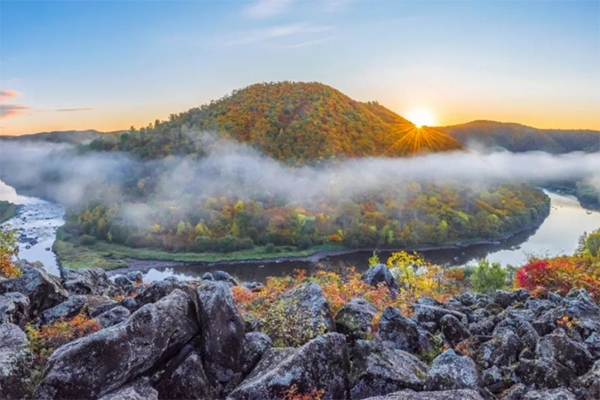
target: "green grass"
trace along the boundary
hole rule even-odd
[[[298,250],[290,246],[276,247],[274,252],[266,253],[264,247],[258,246],[252,249],[228,253],[213,253],[169,252],[152,248],[133,248],[103,241],[98,241],[90,245],[80,245],[71,240],[65,240],[65,235],[59,235],[53,247],[62,265],[71,269],[92,268],[114,269],[128,266],[128,259],[184,262],[190,263],[199,262],[206,262],[210,263],[234,261],[245,261],[294,257],[308,257],[320,251],[343,250],[342,246],[318,246],[303,250]]]
[[[14,204],[7,201],[0,201],[0,223],[1,223],[11,218],[16,215],[18,206]]]

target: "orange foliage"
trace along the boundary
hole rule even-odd
[[[314,389],[309,393],[299,393],[297,385],[293,384],[283,395],[283,400],[321,400],[324,393],[323,389],[320,390]]]

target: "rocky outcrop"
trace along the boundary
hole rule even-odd
[[[235,374],[242,372],[243,356],[243,346],[245,330],[245,324],[235,304],[228,283],[216,281],[203,281],[197,289],[199,303],[198,308],[198,320],[202,328],[201,332],[202,346],[202,357],[207,375],[212,383],[216,385],[226,385]]]
[[[429,390],[473,389],[477,390],[479,386],[479,375],[475,364],[473,360],[466,356],[459,356],[452,350],[448,350],[435,359],[429,370],[427,378],[426,387]]]
[[[22,270],[22,275],[15,279],[0,280],[0,294],[5,294],[11,292],[17,292],[25,295],[29,298],[30,308],[30,315],[32,318],[37,316],[42,312],[63,302],[68,299],[68,293],[62,286],[59,279],[50,275],[42,269],[34,265],[22,262],[18,265]]]
[[[412,353],[417,352],[420,346],[419,341],[419,332],[418,325],[412,320],[406,317],[395,307],[387,307],[382,313],[379,323],[376,339],[382,341],[388,341],[392,343],[396,349],[407,351]]]
[[[392,274],[387,267],[383,264],[377,264],[370,267],[362,276],[362,280],[369,285],[376,287],[380,284],[383,284],[391,290],[396,291],[400,288]]]
[[[21,399],[27,397],[30,391],[30,386],[33,384],[31,371],[32,363],[32,355],[29,349],[27,335],[17,326],[10,323],[4,323],[0,325],[0,399]]]
[[[100,296],[105,295],[115,296],[121,292],[110,280],[105,271],[99,268],[90,269],[74,270],[64,268],[62,271],[63,279],[62,283],[64,288],[67,290],[70,295],[96,295]]]
[[[137,311],[124,323],[100,331],[65,345],[56,350],[48,360],[43,379],[35,393],[36,398],[45,399],[59,398],[64,399],[89,398],[102,396],[143,374],[173,355],[199,331],[194,304],[187,294],[177,290],[154,304],[148,304]]]
[[[208,379],[205,373],[201,357],[190,345],[188,348],[184,348],[167,366],[159,381],[156,386],[159,394],[159,399],[176,400],[189,400],[196,399],[200,400],[217,398],[217,394]]]
[[[353,299],[343,306],[338,313],[335,320],[337,331],[344,334],[349,340],[367,339],[372,331],[372,322],[378,312],[377,308],[369,302],[363,299]]]
[[[70,297],[65,301],[56,306],[45,311],[40,315],[39,320],[40,325],[52,324],[61,319],[68,319],[73,317],[80,313],[87,303],[87,297],[83,295],[75,295]]]
[[[337,333],[330,333],[312,340],[290,355],[264,369],[264,373],[251,375],[245,380],[230,395],[230,399],[258,400],[281,399],[286,391],[294,385],[302,393],[310,393],[314,390],[323,390],[322,400],[348,398],[349,391],[348,376],[350,365],[345,337]],[[256,369],[261,368],[260,362]]]
[[[0,324],[11,323],[19,326],[23,329],[29,318],[29,298],[23,294],[16,292],[10,292],[0,295]]]

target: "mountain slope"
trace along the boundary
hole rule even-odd
[[[75,144],[88,143],[95,139],[99,139],[110,133],[105,133],[94,130],[84,130],[82,131],[60,131],[44,132],[15,136],[0,136],[0,140],[27,141],[37,141],[57,143],[68,143]],[[114,134],[118,132],[110,132]]]
[[[436,128],[439,130],[458,140],[464,144],[476,143],[491,147],[502,147],[510,151],[518,152],[531,151],[544,151],[557,154],[573,151],[600,151],[600,132],[589,130],[571,130],[539,129],[515,123],[505,123],[490,121],[474,121],[466,124]]]
[[[410,122],[377,103],[366,103],[355,101],[335,89],[319,83],[303,83],[282,82],[251,85],[219,100],[171,117],[168,121],[130,133],[118,143],[118,149],[135,152],[143,158],[158,158],[174,154],[188,154],[198,152],[197,135],[204,131],[214,131],[225,137],[250,144],[276,159],[302,163],[306,161],[333,157],[400,156],[426,152],[462,149],[461,143],[443,133],[432,129],[419,130]]]

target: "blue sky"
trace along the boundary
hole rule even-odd
[[[404,116],[416,109],[430,110],[438,124],[453,124],[481,118],[515,122],[541,127],[600,129],[600,3],[596,1],[460,1],[242,0],[236,1],[3,1],[0,5],[0,134],[18,134],[57,129],[88,129],[111,130],[143,125],[199,105],[255,82],[286,80],[324,82],[359,100],[376,100]]]

